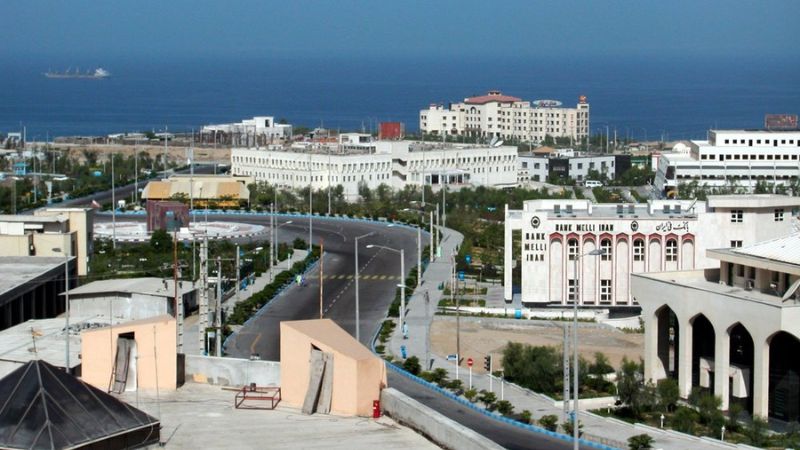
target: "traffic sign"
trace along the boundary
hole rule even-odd
[[[463,271],[459,271],[458,273],[458,277],[459,281],[463,281],[465,278],[465,273]]]
[[[468,254],[465,256],[465,260],[467,264],[470,264],[472,259],[471,257],[472,256]]]
[[[446,356],[448,361],[453,361],[457,360],[457,354],[450,354]]]
[[[467,359],[467,363],[468,367],[472,367],[473,365],[473,360],[471,357]]]

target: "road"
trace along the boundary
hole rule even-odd
[[[382,249],[368,249],[365,245],[374,244],[398,249],[405,248],[405,277],[416,263],[417,233],[404,227],[390,227],[386,224],[314,218],[313,228],[315,245],[324,242],[323,316],[333,320],[350,334],[355,336],[354,238],[372,232],[376,234],[359,240],[360,288],[360,326],[361,342],[367,345],[384,317],[394,296],[395,288],[400,282],[400,259],[398,253]],[[304,286],[294,285],[268,305],[263,313],[251,321],[227,342],[226,351],[231,356],[248,358],[253,353],[258,353],[263,360],[279,360],[279,322],[285,320],[319,319],[319,275],[317,266],[309,275]],[[296,236],[308,240],[308,219],[292,218],[292,223],[281,227],[279,237],[282,242],[291,242]],[[252,216],[226,216],[224,220],[255,222]],[[281,224],[289,219],[280,219]]]

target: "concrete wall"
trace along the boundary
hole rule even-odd
[[[215,357],[196,355],[185,355],[185,373],[187,381],[227,386],[242,386],[254,383],[259,386],[280,386],[280,363],[273,361],[257,361],[244,359]]]
[[[71,312],[77,316],[92,316],[111,317],[115,319],[128,320],[138,320],[170,313],[169,302],[174,300],[159,296],[134,293],[129,296],[112,293],[110,295],[96,294],[98,295],[81,294],[71,296],[70,301]]]
[[[504,448],[474,431],[461,425],[413,399],[392,388],[382,389],[380,398],[383,411],[392,418],[420,432],[437,444],[447,449],[472,450],[495,449],[499,450]]]
[[[118,335],[125,333],[133,333],[136,344],[135,358],[131,357],[131,365],[135,364],[135,383],[138,388],[148,390],[156,388],[160,389],[175,390],[177,386],[177,338],[176,321],[170,316],[164,315],[145,320],[131,322],[110,327],[83,330],[81,334],[82,343],[81,348],[82,380],[104,391],[108,389],[114,360],[116,354]]]

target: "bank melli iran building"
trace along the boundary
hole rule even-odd
[[[694,270],[714,267],[717,262],[706,255],[706,249],[744,246],[790,234],[800,203],[800,198],[779,195],[766,194],[745,196],[710,196],[707,201],[667,200],[651,200],[644,204],[594,204],[587,200],[532,200],[524,202],[522,210],[505,209],[504,297],[509,302],[516,291],[512,285],[512,272],[515,260],[521,263],[521,284],[518,291],[525,306],[543,306],[549,304],[571,305],[577,299],[580,305],[604,307],[636,306],[630,291],[631,274],[639,273]]]

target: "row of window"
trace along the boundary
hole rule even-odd
[[[670,262],[678,262],[678,242],[674,239],[667,239],[665,246],[665,261]],[[645,261],[645,243],[643,239],[635,239],[633,242],[633,261]],[[601,255],[601,260],[606,261],[612,260],[613,252],[612,243],[610,239],[603,239],[600,243],[600,249],[605,252]],[[568,240],[567,247],[568,260],[573,261],[578,257],[579,246],[577,239],[572,238]]]
[[[610,303],[612,300],[612,280],[608,279],[600,279],[600,299],[601,303]],[[575,279],[568,279],[568,302],[573,303],[576,301],[576,296],[579,285],[579,280]]]
[[[720,161],[729,160],[798,160],[798,155],[796,154],[755,154],[700,154],[700,160],[716,160],[718,155]]]
[[[764,139],[764,145],[770,145],[777,146],[780,140],[780,145],[787,145],[785,144],[794,145],[796,140],[792,139],[786,140],[788,139]],[[742,145],[746,144],[752,146],[755,140],[751,139],[735,139],[731,140],[726,138],[724,141],[725,144],[738,144]],[[756,145],[762,145],[762,139],[756,139],[755,142]],[[800,140],[798,140],[796,145],[800,146]]]

